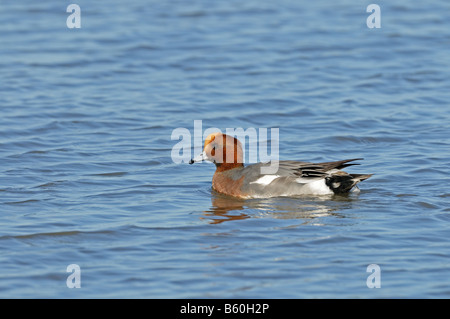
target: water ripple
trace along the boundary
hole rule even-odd
[[[79,263],[83,276],[82,297],[217,298],[331,298],[448,297],[448,241],[448,182],[450,113],[445,109],[450,97],[449,21],[444,14],[450,10],[448,2],[434,0],[407,6],[397,0],[382,4],[382,29],[367,29],[365,7],[348,0],[337,3],[282,1],[216,1],[194,0],[188,5],[180,1],[111,1],[108,6],[95,2],[82,4],[82,29],[68,29],[65,24],[67,14],[56,0],[28,3],[4,0],[1,7],[9,14],[0,16],[1,33],[0,138],[0,261],[1,295],[10,298],[69,298],[81,296],[66,287],[66,265]],[[361,185],[361,193],[347,196],[240,200],[224,197],[211,190],[213,163],[175,164],[171,158],[173,129],[186,128],[194,136],[194,120],[202,120],[203,128],[279,128],[279,155],[282,160],[323,161],[362,157],[361,165],[347,168],[349,172],[375,174]],[[375,262],[382,268],[382,289],[367,289],[366,267]]]

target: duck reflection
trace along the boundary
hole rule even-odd
[[[244,206],[247,202],[243,199],[235,198],[217,193],[213,190],[211,190],[211,199],[212,205],[210,209],[204,212],[204,216],[205,216],[209,219],[211,224],[216,224],[221,223],[225,221],[238,220],[246,219],[251,217],[243,212],[239,212],[240,210],[244,210]]]
[[[208,219],[210,224],[217,224],[229,221],[241,220],[251,218],[261,218],[268,217],[280,219],[302,219],[304,223],[309,223],[319,217],[323,217],[332,215],[341,218],[347,217],[341,211],[351,208],[355,196],[351,195],[337,196],[338,195],[329,196],[291,197],[279,197],[263,199],[241,199],[221,194],[211,190],[211,209],[204,211],[202,219]]]

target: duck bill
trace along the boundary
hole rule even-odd
[[[204,150],[202,153],[195,157],[190,160],[189,164],[192,164],[196,162],[201,162],[208,159],[207,155],[206,154]]]

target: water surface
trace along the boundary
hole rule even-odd
[[[449,3],[437,0],[408,4],[398,1],[381,2],[381,29],[366,27],[366,2],[240,1],[110,1],[106,4],[80,0],[82,29],[66,28],[66,4],[56,0],[43,2],[3,0],[0,6],[0,110],[0,298],[448,298],[450,294],[449,191],[450,137],[450,40]],[[376,174],[361,184],[361,193],[347,196],[234,200],[211,191],[213,164],[176,164],[171,160],[172,131],[181,126],[193,132],[194,120],[202,120],[203,128],[279,128],[280,160],[328,161],[363,157],[362,165],[348,168],[351,172]],[[81,289],[68,289],[66,267],[76,263],[81,269]],[[366,284],[369,264],[379,264],[381,271],[381,288],[369,289]]]

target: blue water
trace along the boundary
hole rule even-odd
[[[368,1],[207,1],[96,1],[76,0],[81,9],[81,29],[68,29],[66,7],[72,2],[1,0],[0,13],[0,298],[450,298],[450,200],[448,168],[450,164],[450,2],[434,0],[425,2],[377,1],[381,9],[381,28],[369,29],[366,24]],[[342,197],[277,198],[258,200],[237,200],[219,195],[211,190],[213,164],[175,164],[171,157],[173,130],[182,126],[194,134],[194,120],[202,120],[203,128],[279,128],[279,150],[281,160],[328,161],[362,157],[361,166],[348,167],[348,172],[376,174],[361,184],[361,193]],[[367,265],[378,264],[381,288],[367,288]],[[80,265],[81,288],[67,288],[69,264]]]

